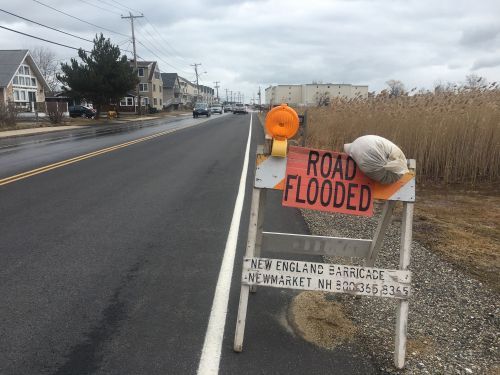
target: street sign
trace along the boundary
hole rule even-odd
[[[242,283],[248,285],[256,285],[281,288],[320,291],[337,293],[405,299],[410,296],[411,272],[406,270],[393,270],[368,267],[322,263],[306,262],[293,260],[254,258],[244,258],[242,279]]]
[[[373,216],[373,198],[372,189],[373,181],[369,178],[359,169],[354,160],[344,153],[290,146],[287,162],[282,203],[285,206],[366,216]]]

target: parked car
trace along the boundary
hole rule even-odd
[[[247,109],[245,105],[241,103],[236,103],[233,107],[233,113],[238,114],[238,113],[247,114]]]
[[[223,113],[222,106],[217,104],[216,105],[212,105],[210,109],[211,111],[211,113],[217,113],[221,114]]]
[[[224,106],[224,113],[229,112],[233,111],[232,110],[232,106],[229,104],[228,104]]]
[[[196,103],[194,108],[193,111],[193,118],[196,118],[201,115],[204,115],[210,118],[211,114],[210,108],[209,108],[207,103],[205,103],[199,102],[201,103]]]
[[[78,105],[74,106],[69,106],[68,110],[69,112],[70,117],[79,117],[94,118],[96,115],[96,110],[82,105]]]

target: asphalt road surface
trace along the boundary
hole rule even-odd
[[[137,128],[117,126],[108,131],[89,130],[3,140],[0,146],[0,374],[202,374],[211,372],[199,366],[223,255],[233,214],[245,157],[251,115],[227,115],[203,119],[162,120]],[[366,353],[352,347],[326,351],[307,343],[288,329],[282,319],[295,291],[265,288],[250,296],[243,353],[234,353],[232,349],[240,286],[241,266],[246,241],[255,159],[255,146],[263,141],[262,128],[253,114],[249,165],[232,279],[219,359],[216,355],[212,364],[222,374],[368,374],[377,373]],[[280,207],[280,194],[269,193],[264,230],[306,234],[306,228],[298,210]]]

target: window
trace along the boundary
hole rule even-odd
[[[153,101],[153,102],[156,107],[157,103],[157,98],[154,98]]]
[[[139,86],[139,91],[143,92],[147,92],[148,90],[148,84],[146,83],[140,83]]]
[[[144,77],[144,68],[138,68],[138,76],[140,77]]]
[[[149,101],[148,102],[148,98],[147,97],[143,97],[142,100],[142,105],[147,106]]]
[[[19,92],[18,90],[14,90],[13,95],[14,93],[14,99],[15,101],[19,101]]]
[[[20,100],[22,101],[26,101],[26,92],[24,91],[19,91],[20,95]]]
[[[31,78],[31,86],[36,87],[37,85],[36,80],[35,78]]]
[[[24,68],[25,67],[21,66],[18,71],[18,74],[24,74]]]
[[[25,66],[24,69],[24,74],[26,75],[30,75],[29,67]]]
[[[18,80],[18,76],[16,75],[13,80],[13,84],[16,85],[17,85],[19,81]]]
[[[156,79],[160,79],[160,73],[157,71],[155,71],[154,75]]]
[[[163,87],[159,86],[159,92],[162,92],[162,88]]]
[[[153,84],[153,91],[156,92],[156,86],[157,85]]]
[[[160,100],[160,106],[162,106],[162,99],[160,98],[159,102]]]
[[[24,86],[25,84],[25,77],[19,77],[19,85],[20,85]]]
[[[133,98],[131,97],[124,97],[126,98],[122,98],[121,102],[120,100],[120,105],[123,106],[133,106]]]

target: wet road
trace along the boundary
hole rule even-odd
[[[161,135],[1,186],[0,197],[0,374],[193,374],[197,372],[220,267],[236,200],[249,129],[250,116],[224,115],[205,120],[188,118],[168,123],[160,122],[139,129],[106,134],[74,133],[16,139],[17,147],[0,147],[0,179],[63,160],[157,134]],[[255,148],[264,139],[260,126],[255,120],[251,140],[249,170],[221,354],[220,374],[327,374],[371,374],[375,369],[357,348],[345,348],[330,352],[316,348],[289,331],[282,319],[295,292],[262,288],[251,297],[243,353],[235,354],[232,349],[243,254],[246,240]],[[306,228],[298,210],[281,208],[279,194],[269,193],[264,230],[305,233]]]

